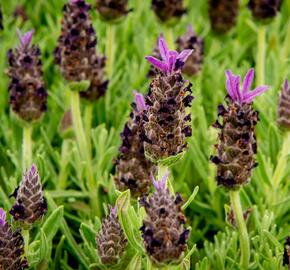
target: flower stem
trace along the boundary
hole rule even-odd
[[[115,51],[115,26],[112,24],[107,24],[107,38],[106,51],[106,55],[107,59],[106,61],[107,73],[110,79],[112,77],[114,61]]]
[[[23,172],[27,170],[31,165],[32,161],[32,126],[30,125],[28,125],[23,127],[23,133],[22,152],[22,164]]]
[[[71,110],[72,114],[73,126],[74,132],[76,136],[78,147],[82,161],[85,162],[86,170],[86,175],[87,187],[91,194],[90,196],[91,200],[91,206],[93,214],[100,215],[100,208],[97,197],[95,196],[96,192],[96,187],[93,174],[91,160],[91,149],[89,149],[81,117],[79,92],[75,91],[70,91]]]
[[[25,256],[28,256],[29,247],[30,235],[28,228],[27,230],[22,230],[22,234],[24,241],[24,252]]]
[[[238,229],[240,242],[241,255],[241,259],[240,264],[241,262],[241,268],[245,270],[248,269],[249,262],[250,258],[250,247],[249,238],[246,225],[243,214],[240,198],[239,190],[231,190],[230,193],[231,202],[233,209]]]
[[[85,108],[84,119],[85,130],[86,138],[89,150],[91,149],[91,134],[92,122],[92,118],[93,104],[89,103],[90,104],[86,104]],[[91,157],[91,152],[92,151],[89,151],[90,153],[89,153]]]
[[[265,82],[265,64],[266,44],[266,26],[264,25],[260,25],[258,29],[258,35],[257,54],[256,64],[257,66],[257,85],[263,85]]]

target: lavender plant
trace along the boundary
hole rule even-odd
[[[100,259],[103,264],[117,264],[124,252],[126,248],[127,244],[127,240],[124,234],[118,219],[117,212],[117,207],[111,207],[109,215],[105,218],[102,223],[102,229],[98,234],[96,238],[97,247]]]
[[[157,59],[151,56],[145,57],[149,62],[161,71],[151,82],[149,91],[146,98],[146,104],[148,107],[144,121],[145,135],[143,139],[146,156],[155,162],[160,162],[172,156],[176,156],[182,153],[186,147],[186,137],[191,136],[191,127],[190,125],[191,117],[186,108],[191,106],[192,98],[191,84],[182,78],[181,70],[192,51],[187,49],[178,54],[176,51],[170,51],[167,46],[162,36],[159,40],[159,48],[162,60]]]
[[[257,147],[255,131],[255,127],[259,120],[258,112],[252,109],[252,102],[255,97],[260,95],[268,89],[268,86],[260,86],[250,91],[254,76],[254,69],[250,69],[245,76],[242,89],[240,89],[240,76],[232,74],[230,70],[226,71],[227,80],[226,81],[226,87],[228,94],[226,98],[227,104],[227,108],[220,104],[218,107],[218,119],[221,118],[222,122],[216,121],[214,127],[220,129],[218,146],[216,146],[218,155],[211,157],[211,161],[217,166],[217,175],[216,179],[218,184],[225,187],[230,190],[231,201],[240,236],[241,260],[241,267],[247,269],[249,264],[250,254],[250,248],[249,239],[240,201],[239,194],[239,189],[250,180],[252,169],[257,166],[254,156],[257,152]]]
[[[119,149],[119,156],[116,162],[116,169],[115,182],[118,189],[123,190],[130,189],[131,193],[134,197],[139,197],[148,193],[151,185],[150,174],[155,172],[156,168],[154,164],[150,160],[146,159],[145,154],[144,145],[142,139],[145,135],[144,134],[143,120],[145,116],[147,108],[143,95],[136,92],[135,95],[135,100],[132,104],[132,111],[130,115],[130,120],[125,125],[121,134],[122,144]]]
[[[6,219],[6,214],[4,210],[0,207],[0,269],[11,270],[20,270],[28,268],[28,263],[26,257],[24,257],[24,242],[23,238],[21,234],[21,231],[18,227],[15,231]]]
[[[271,1],[267,0],[250,0],[248,4],[248,6],[252,13],[253,17],[259,20],[266,20],[275,17],[279,11],[282,3],[282,0],[275,0]]]
[[[176,39],[177,49],[180,52],[187,49],[191,49],[193,51],[185,63],[181,71],[189,76],[192,76],[198,74],[202,68],[204,53],[204,42],[202,38],[197,36],[194,32],[193,29],[192,25],[188,25],[187,32],[182,36]]]
[[[183,253],[187,247],[187,242],[189,234],[189,230],[184,227],[186,220],[181,208],[183,201],[180,195],[177,193],[175,197],[171,194],[168,188],[166,188],[166,183],[169,173],[168,173],[158,180],[152,179],[153,184],[156,189],[154,193],[147,198],[143,198],[141,201],[141,205],[143,205],[147,214],[143,222],[143,226],[141,227],[142,235],[147,254],[148,254],[155,264],[159,265],[171,263],[177,263],[181,258]]]

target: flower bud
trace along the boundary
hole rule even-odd
[[[278,117],[277,121],[280,127],[287,129],[290,129],[290,86],[288,80],[285,80],[285,81],[282,87],[279,99],[278,108]]]
[[[253,17],[259,20],[265,20],[270,19],[276,16],[280,9],[282,2],[282,0],[250,0],[248,4],[249,9],[253,12],[252,13]]]

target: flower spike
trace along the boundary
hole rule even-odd
[[[24,48],[25,47],[29,47],[30,44],[34,33],[34,30],[29,31],[25,33],[22,35],[21,31],[18,29],[17,28],[17,32],[20,43],[20,47]]]
[[[145,57],[149,62],[163,73],[167,75],[169,75],[173,73],[173,72],[182,68],[186,61],[193,51],[188,49],[184,50],[180,53],[176,51],[172,50],[172,51],[168,49],[167,45],[164,38],[160,35],[158,43],[159,47],[159,50],[162,60],[160,60],[152,56],[147,56]]]
[[[260,95],[264,92],[269,89],[269,86],[265,85],[260,86],[251,91],[250,92],[250,88],[252,84],[254,76],[254,70],[252,67],[247,73],[244,78],[243,87],[241,92],[240,85],[240,76],[238,76],[234,74],[229,70],[226,71],[225,74],[227,78],[226,83],[226,88],[229,95],[232,100],[237,102],[241,104],[251,103],[255,97]]]

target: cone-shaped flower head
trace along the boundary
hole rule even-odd
[[[133,111],[132,111],[130,120],[125,124],[124,129],[121,134],[122,145],[119,149],[119,156],[116,162],[116,169],[115,182],[118,189],[123,190],[130,189],[133,196],[138,197],[148,193],[151,185],[150,174],[156,170],[155,165],[145,157],[143,140],[144,134],[143,119],[145,115],[147,108],[142,94],[135,92],[135,100],[132,104]]]
[[[161,60],[151,56],[145,57],[149,62],[160,71],[153,80],[150,85],[149,92],[146,99],[146,104],[148,108],[144,119],[145,137],[143,138],[146,155],[155,162],[174,156],[182,152],[187,147],[186,138],[191,136],[191,128],[190,124],[191,120],[190,114],[187,114],[186,108],[191,106],[193,98],[191,94],[191,83],[184,80],[181,74],[181,70],[186,60],[192,52],[192,50],[185,50],[179,53],[175,51],[168,50],[165,40],[161,37],[159,40],[159,48]]]
[[[157,181],[152,177],[153,184],[156,190],[153,194],[148,197],[141,200],[141,204],[145,207],[146,213],[146,217],[143,222],[141,229],[145,247],[147,253],[155,264],[165,264],[178,261],[182,256],[183,252],[187,247],[187,241],[189,234],[189,230],[184,227],[186,220],[181,208],[182,204],[182,199],[178,193],[175,198],[166,187],[166,181],[168,177],[168,172],[163,178]]]
[[[237,76],[231,73],[231,71],[226,71],[227,80],[226,82],[226,86],[228,94],[227,101],[227,108],[220,104],[218,107],[218,118],[213,127],[220,129],[219,138],[219,142],[217,146],[217,156],[211,157],[211,159],[217,166],[217,180],[218,184],[231,189],[235,189],[248,182],[250,179],[252,169],[258,164],[255,161],[254,156],[257,152],[257,148],[255,132],[255,126],[259,120],[258,112],[253,110],[252,106],[252,102],[255,97],[261,94],[268,89],[268,86],[260,86],[251,91],[250,89],[254,76],[254,70],[251,68],[245,76],[242,89],[240,89],[240,76]],[[221,117],[222,122],[219,121]]]
[[[0,270],[20,270],[28,268],[28,264],[27,259],[23,257],[24,251],[24,241],[20,229],[13,230],[10,224],[6,220],[6,214],[4,210],[0,207]]]
[[[270,19],[276,16],[280,9],[282,2],[282,0],[250,0],[248,4],[248,6],[251,10],[253,17],[259,20],[265,20]]]
[[[279,99],[278,110],[278,117],[277,121],[280,126],[286,129],[290,130],[290,86],[288,80],[285,80],[285,81],[282,87]]]
[[[239,0],[209,0],[208,6],[209,12],[209,16],[211,24],[212,29],[217,32],[224,33],[228,31],[234,26],[235,26],[238,14],[239,8]]]
[[[97,7],[97,9],[103,19],[109,21],[114,21],[118,20],[122,17],[127,15],[131,10],[132,9],[128,9],[128,0],[98,0],[96,1]]]
[[[42,186],[40,180],[36,165],[32,165],[31,169],[26,172],[19,186],[16,190],[13,195],[16,199],[15,203],[10,211],[10,213],[16,221],[19,221],[27,225],[31,225],[35,222],[39,220],[46,214],[47,210],[47,205],[45,200],[43,196]]]
[[[10,103],[14,112],[22,119],[28,122],[32,122],[40,119],[43,114],[47,109],[47,91],[45,88],[43,78],[42,64],[40,58],[41,53],[39,47],[35,45],[31,45],[32,36],[34,31],[30,31],[22,35],[18,30],[19,42],[19,46],[13,51],[11,48],[8,52],[8,60],[10,66],[7,73],[11,80],[9,85]]]
[[[97,234],[96,239],[96,243],[99,256],[103,264],[116,264],[119,260],[123,254],[127,246],[127,240],[121,227],[119,220],[118,221],[117,209],[116,207],[112,208],[111,206],[109,215],[103,219],[101,231]]]
[[[186,10],[183,5],[183,0],[152,0],[152,8],[156,15],[162,22],[166,22],[173,19],[177,19],[181,17],[185,12],[186,14]]]
[[[284,247],[283,260],[283,266],[288,266],[288,269],[290,269],[290,237],[288,236],[285,241]]]
[[[71,0],[70,2],[64,5],[63,12],[64,16],[62,22],[62,31],[58,41],[58,45],[55,51],[55,62],[60,65],[63,76],[68,81],[76,82],[84,80],[90,81],[90,86],[88,90],[80,93],[82,97],[92,101],[105,94],[106,88],[107,90],[108,81],[104,79],[104,75],[105,57],[97,55],[96,50],[97,38],[90,18],[89,11],[91,7],[83,0]]]
[[[195,75],[202,69],[203,58],[204,54],[204,43],[202,38],[197,36],[194,32],[193,29],[192,25],[189,25],[187,31],[185,35],[180,37],[176,40],[177,48],[178,51],[182,51],[188,49],[189,49],[193,50],[192,54],[189,56],[183,68],[182,67],[182,72],[190,76]]]

